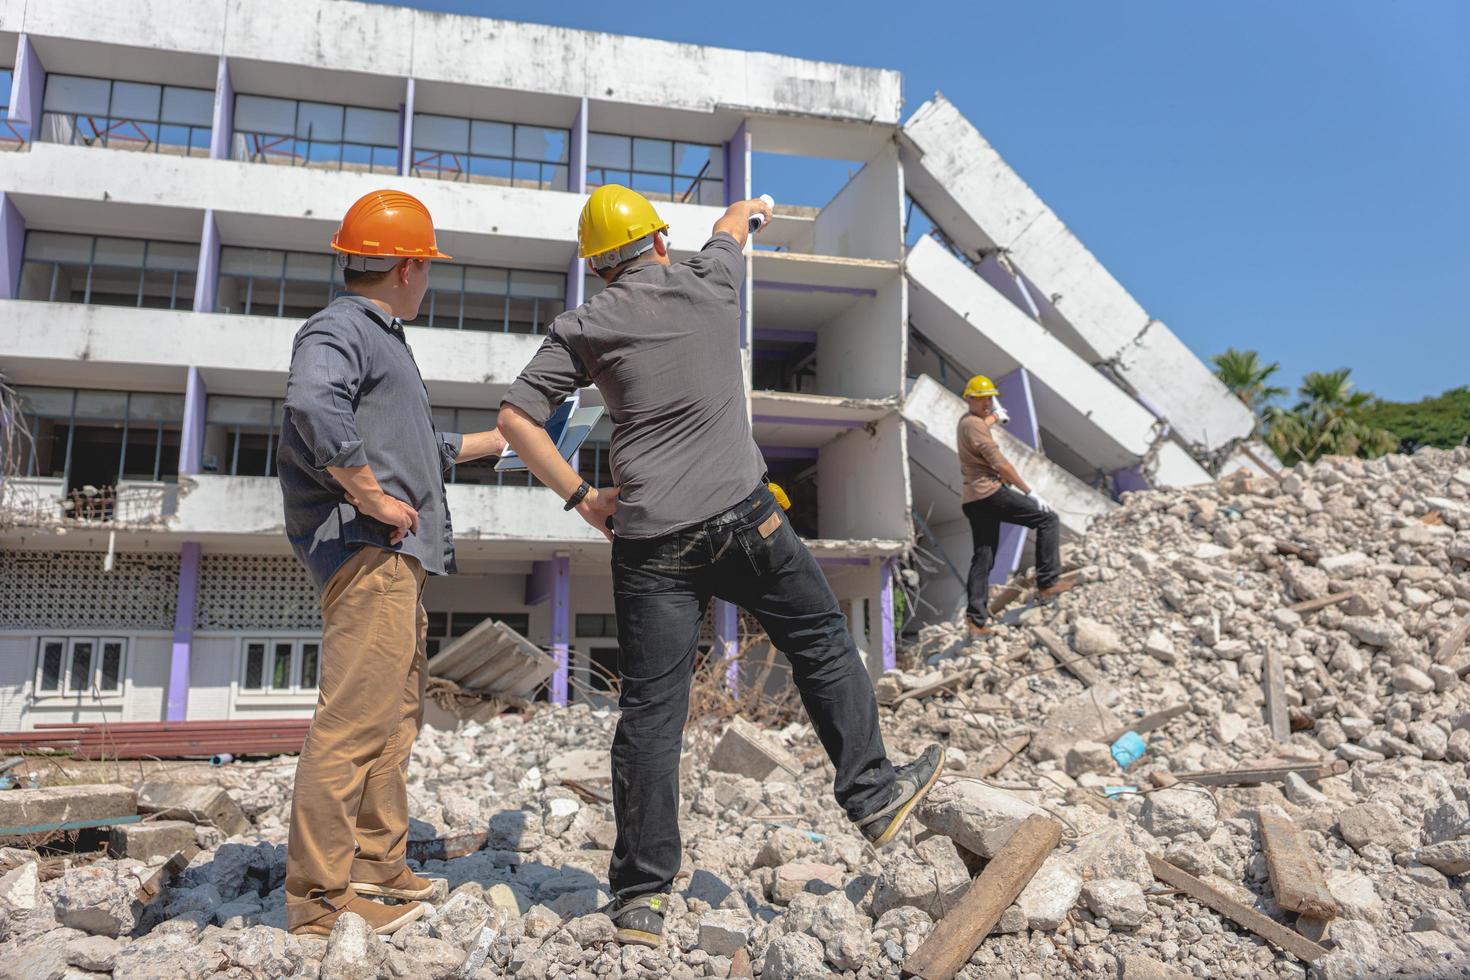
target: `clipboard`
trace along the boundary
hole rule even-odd
[[[591,434],[592,429],[604,414],[603,406],[580,406],[580,394],[573,394],[562,403],[543,427],[563,458],[569,461]],[[513,449],[508,448],[494,467],[497,472],[526,471],[526,464]]]

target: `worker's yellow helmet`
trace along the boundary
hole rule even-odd
[[[963,397],[967,399],[977,397],[993,396],[999,393],[991,379],[984,375],[976,375],[969,380],[964,390]]]
[[[774,498],[782,510],[789,510],[791,505],[789,497],[781,486],[774,482],[768,482],[768,488]]]
[[[607,183],[593,191],[582,209],[578,227],[579,257],[593,259],[595,267],[604,268],[625,262],[652,247],[652,236],[657,232],[667,232],[669,225],[662,221],[650,202],[642,194],[621,185]]]

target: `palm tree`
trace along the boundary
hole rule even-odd
[[[1239,351],[1232,347],[1223,353],[1215,355],[1212,360],[1216,367],[1216,376],[1259,418],[1264,412],[1269,402],[1288,393],[1286,388],[1267,385],[1267,380],[1280,369],[1279,362],[1262,365],[1257,351]]]
[[[1373,426],[1367,417],[1374,396],[1366,392],[1353,392],[1349,368],[1326,372],[1308,372],[1298,390],[1301,400],[1290,410],[1270,409],[1267,414],[1267,442],[1284,462],[1314,461],[1324,455],[1376,457],[1394,449],[1398,443],[1397,437],[1387,430]]]

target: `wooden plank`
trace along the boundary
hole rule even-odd
[[[1027,747],[1031,738],[1030,733],[1009,737],[987,748],[972,769],[973,773],[983,778],[993,775],[1017,757]]]
[[[1291,732],[1286,695],[1284,672],[1281,650],[1273,643],[1269,643],[1264,656],[1263,681],[1267,718],[1273,737],[1277,742],[1289,742]]]
[[[1262,843],[1274,895],[1279,906],[1317,920],[1330,920],[1338,914],[1339,906],[1329,891],[1317,860],[1293,822],[1286,816],[1263,809],[1258,812]]]
[[[1146,856],[1155,876],[1260,937],[1305,962],[1309,964],[1326,955],[1328,950],[1259,912],[1246,906],[1172,864],[1152,854]]]
[[[1450,631],[1438,648],[1435,655],[1435,663],[1444,664],[1452,660],[1470,636],[1470,617],[1466,617]]]
[[[1055,660],[1075,676],[1086,686],[1092,687],[1102,679],[1096,667],[1086,659],[1074,653],[1056,633],[1044,626],[1032,627],[1032,634]]]
[[[1300,614],[1314,612],[1343,602],[1357,594],[1355,590],[1349,590],[1302,601],[1286,607],[1290,611]]]
[[[951,980],[966,964],[975,951],[1061,840],[1061,823],[1048,817],[1032,815],[1025,820],[929,935],[923,944],[903,964],[902,975],[927,980]]]
[[[1205,785],[1252,785],[1267,782],[1283,782],[1289,773],[1295,773],[1310,781],[1347,772],[1348,762],[1340,759],[1325,763],[1288,763],[1245,767],[1226,770],[1222,769],[1172,773],[1178,780]]]
[[[194,845],[190,845],[176,853],[134,892],[137,900],[146,905],[157,899],[173,876],[184,870],[198,853],[200,849]]]
[[[1277,553],[1286,556],[1296,557],[1306,564],[1316,566],[1320,560],[1320,553],[1308,546],[1288,541],[1276,540],[1275,545]]]
[[[1186,701],[1148,714],[1131,723],[1126,723],[1105,734],[1103,741],[1110,744],[1129,731],[1134,731],[1141,735],[1158,728],[1177,717],[1190,712],[1193,708]]]

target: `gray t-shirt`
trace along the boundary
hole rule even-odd
[[[613,422],[611,461],[614,481],[621,488],[614,532],[628,538],[652,538],[696,524],[739,504],[759,485],[766,468],[750,428],[739,343],[740,299],[746,260],[733,238],[721,232],[690,259],[666,266],[651,262],[635,264],[586,304],[557,316],[545,341],[502,399],[543,424],[576,388],[596,383]]]

